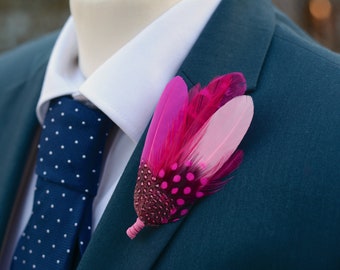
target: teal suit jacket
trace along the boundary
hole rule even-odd
[[[340,57],[318,45],[265,0],[223,0],[219,6],[178,72],[190,86],[198,82],[205,84],[215,76],[234,71],[244,72],[248,85],[248,93],[254,98],[255,114],[251,127],[240,147],[245,150],[245,158],[232,181],[221,191],[197,204],[188,216],[181,221],[156,228],[145,228],[132,242],[125,234],[125,229],[134,222],[136,216],[133,206],[133,193],[138,165],[143,143],[143,138],[131,158],[83,257],[79,265],[80,269],[340,269],[340,117],[339,112],[340,90]],[[0,60],[0,125],[1,129],[0,152],[0,241],[4,239],[7,225],[37,125],[34,110],[39,94],[50,52],[56,38],[54,34],[3,55]]]

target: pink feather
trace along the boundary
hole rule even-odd
[[[142,160],[146,160],[152,164],[156,163],[158,158],[160,154],[160,149],[164,143],[172,123],[177,116],[179,112],[183,107],[186,103],[188,98],[188,92],[187,87],[184,81],[181,77],[177,76],[170,81],[167,85],[161,97],[155,110],[153,118],[150,124],[142,154]]]
[[[214,175],[235,151],[249,127],[253,116],[253,104],[252,99],[248,96],[240,96],[234,98],[222,107],[210,118],[205,127],[202,128],[198,136],[199,142],[194,142],[196,147],[191,154],[191,158],[195,162],[203,164],[205,168],[205,177],[210,177]]]
[[[194,204],[200,199],[221,189],[231,178],[220,180],[237,168],[243,159],[243,152],[237,149],[249,126],[253,115],[253,103],[251,98],[243,95],[246,88],[244,76],[240,73],[232,73],[215,78],[203,89],[198,85],[194,86],[188,96],[184,81],[179,77],[174,78],[166,88],[155,111],[147,136],[141,159],[134,195],[134,206],[138,217],[134,225],[127,230],[128,235],[132,240],[144,226],[156,226],[176,221],[186,215]]]

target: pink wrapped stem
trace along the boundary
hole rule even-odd
[[[143,229],[145,225],[144,224],[139,218],[137,218],[135,223],[130,227],[128,228],[126,232],[128,236],[130,239],[134,239],[139,232]]]

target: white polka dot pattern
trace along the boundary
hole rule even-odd
[[[91,217],[93,197],[96,195],[100,170],[103,156],[103,150],[108,133],[113,124],[104,114],[97,110],[93,110],[69,97],[64,97],[52,101],[45,119],[40,140],[36,170],[38,177],[34,200],[33,213],[17,246],[12,263],[12,269],[70,269],[76,265],[75,257],[79,259],[85,250],[91,236]]]

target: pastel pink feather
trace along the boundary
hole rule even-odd
[[[162,147],[169,132],[169,129],[172,128],[171,124],[178,115],[179,111],[183,108],[188,99],[188,90],[186,85],[184,81],[180,76],[176,76],[168,83],[159,101],[154,113],[147,135],[142,155],[142,160],[148,160],[151,164],[157,162],[157,158],[159,157],[161,148]]]
[[[239,96],[234,98],[223,106],[210,118],[205,127],[203,127],[198,136],[200,142],[194,143],[196,147],[191,154],[192,159],[205,165],[205,177],[210,177],[220,169],[220,168],[229,158],[235,151],[243,138],[250,125],[253,115],[253,111],[254,109],[252,99],[248,96]]]

